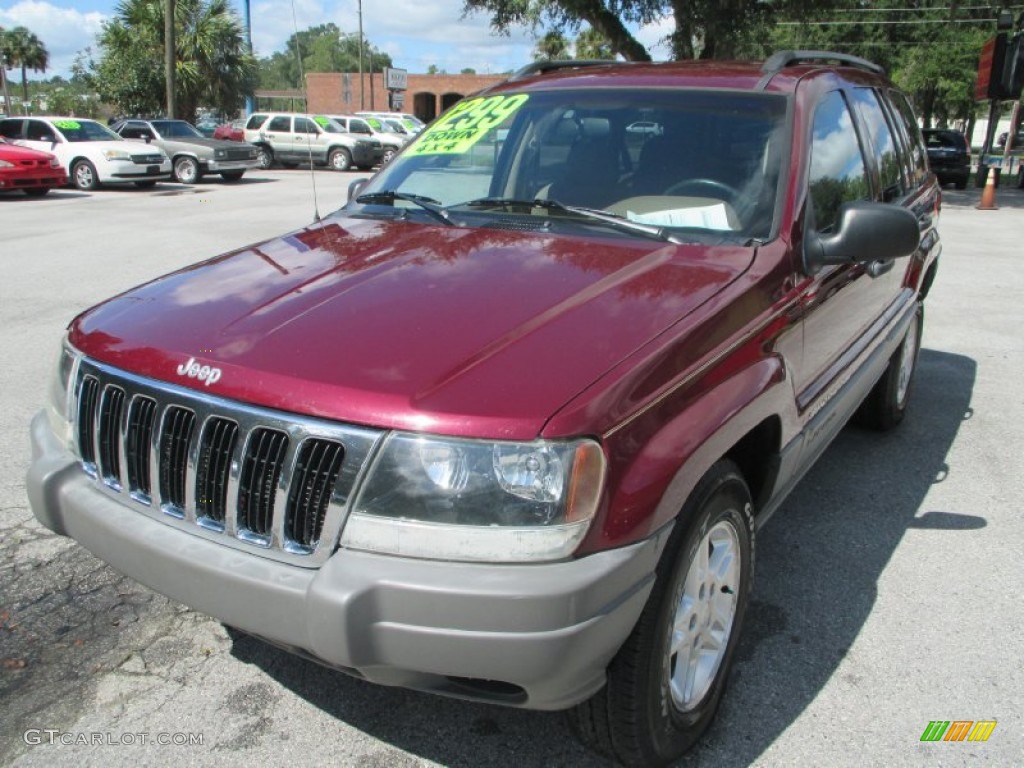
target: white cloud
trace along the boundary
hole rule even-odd
[[[77,53],[91,46],[95,51],[96,39],[107,16],[99,12],[82,12],[76,9],[59,7],[39,0],[21,0],[9,8],[0,9],[0,26],[8,29],[15,26],[24,26],[34,33],[43,43],[49,53],[49,64],[45,77],[68,73]]]

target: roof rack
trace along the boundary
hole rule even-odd
[[[841,64],[858,68],[883,76],[887,75],[884,67],[857,56],[835,52],[812,50],[783,50],[775,53],[764,62],[760,71],[767,73],[775,73],[793,64],[804,62],[825,61],[835,61]]]
[[[534,62],[523,67],[511,75],[507,80],[516,81],[530,76],[570,68],[579,68],[620,63],[613,60],[543,60]]]

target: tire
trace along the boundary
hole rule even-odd
[[[136,181],[134,183],[136,187],[143,189],[149,189],[154,187],[158,183],[155,181]]]
[[[230,182],[235,182],[241,179],[244,175],[244,171],[230,171],[228,172],[222,172],[221,176],[225,181]]]
[[[580,739],[594,750],[629,766],[660,766],[670,763],[691,748],[711,722],[724,689],[740,632],[753,581],[754,543],[751,496],[745,482],[733,462],[722,459],[711,468],[687,500],[657,568],[655,584],[640,619],[607,670],[607,684],[597,695],[568,712],[569,723]]]
[[[80,159],[73,164],[71,170],[71,181],[76,188],[83,191],[91,191],[96,189],[100,186],[95,168],[92,163],[84,159]]]
[[[343,148],[333,148],[328,155],[328,164],[331,169],[337,171],[346,171],[350,169],[352,164],[351,156],[348,150]]]
[[[924,321],[924,304],[918,303],[913,319],[902,342],[890,360],[884,373],[860,407],[857,413],[857,421],[862,425],[875,430],[886,431],[895,427],[903,420],[917,366]]]
[[[258,153],[257,157],[260,170],[268,170],[272,168],[274,164],[274,155],[272,150],[268,147],[260,145],[258,148]]]
[[[39,187],[35,188],[23,189],[24,194],[31,197],[40,197],[44,196],[48,194],[51,188],[45,187]]]
[[[189,184],[194,184],[198,182],[202,176],[202,172],[197,161],[193,158],[188,156],[182,156],[174,159],[173,172],[174,179],[180,183]]]
[[[396,153],[396,150],[392,148],[387,148],[389,149],[385,149],[381,160],[381,164],[385,165],[389,163]]]

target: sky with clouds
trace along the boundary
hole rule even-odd
[[[529,29],[513,30],[509,37],[492,33],[487,13],[476,13],[462,19],[463,0],[362,0],[363,32],[368,41],[378,49],[391,55],[395,66],[414,73],[425,72],[431,64],[451,73],[470,67],[481,73],[500,72],[517,69],[532,60],[534,37]],[[0,0],[0,27],[26,26],[42,40],[50,55],[50,66],[45,76],[67,75],[77,53],[90,46],[96,51],[95,39],[104,21],[112,17],[117,0]],[[358,0],[250,0],[253,47],[260,57],[282,49],[285,41],[296,30],[334,21],[344,33],[358,33]],[[669,32],[667,23],[634,31],[657,59],[667,58],[668,47],[657,45]],[[230,0],[242,16],[243,0]]]

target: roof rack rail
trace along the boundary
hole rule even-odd
[[[836,52],[813,50],[783,50],[775,53],[766,60],[762,66],[761,71],[767,73],[775,73],[794,63],[820,61],[835,61],[841,64],[863,69],[876,74],[886,76],[887,72],[883,67],[860,57]]]
[[[516,81],[534,75],[542,74],[563,69],[578,68],[619,63],[612,60],[544,60],[531,63],[514,72],[507,80]]]

